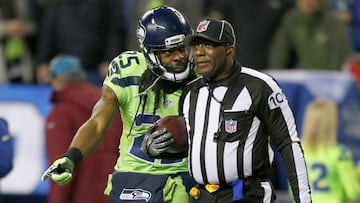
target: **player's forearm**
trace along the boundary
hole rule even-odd
[[[95,151],[97,147],[103,139],[107,130],[111,124],[115,115],[118,110],[118,105],[116,96],[110,88],[103,87],[102,96],[100,100],[96,103],[93,109],[91,117],[79,128],[71,144],[70,149],[74,148],[78,150],[75,154],[79,155],[79,151],[82,158],[86,158],[88,156],[94,151]]]
[[[91,153],[95,151],[97,147],[101,142],[104,136],[104,131],[106,130],[102,130],[98,129],[97,125],[93,124],[92,125],[93,120],[89,120],[80,127],[73,140],[70,146],[71,147],[79,149],[84,159],[90,155],[91,155]]]

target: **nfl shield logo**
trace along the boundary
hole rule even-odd
[[[196,31],[200,33],[201,32],[206,31],[208,26],[210,22],[209,20],[204,20],[200,22],[198,26]]]
[[[171,100],[167,100],[167,98],[164,102],[165,109],[166,108],[170,108],[172,105],[172,101]]]
[[[229,119],[231,120],[225,120],[225,131],[228,133],[235,133],[237,130],[237,121],[235,120]]]

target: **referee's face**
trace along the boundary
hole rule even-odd
[[[216,81],[225,78],[229,75],[230,71],[229,71],[232,66],[232,57],[229,53],[233,51],[234,46],[227,46],[216,44],[210,41],[202,40],[194,43],[192,46],[194,50],[193,54],[193,58],[197,69],[200,74],[206,79],[210,81]]]

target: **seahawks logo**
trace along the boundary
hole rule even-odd
[[[143,25],[141,23],[138,27],[137,32],[137,37],[141,45],[142,44],[143,44],[146,34],[146,31]]]
[[[151,193],[149,191],[141,189],[132,189],[124,188],[119,196],[119,199],[122,200],[134,201],[137,200],[145,200],[143,201],[148,202],[151,198]]]

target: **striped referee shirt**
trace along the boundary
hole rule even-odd
[[[310,191],[305,162],[293,115],[285,96],[275,80],[271,77],[255,70],[240,66],[240,64],[235,63],[234,71],[228,79],[209,83],[203,78],[198,78],[186,87],[181,98],[180,109],[186,120],[189,134],[189,171],[197,183],[204,184],[211,183],[215,184],[230,183],[235,180],[248,177],[254,177],[265,178],[269,177],[274,154],[269,142],[272,142],[281,153],[296,202],[310,202]]]

